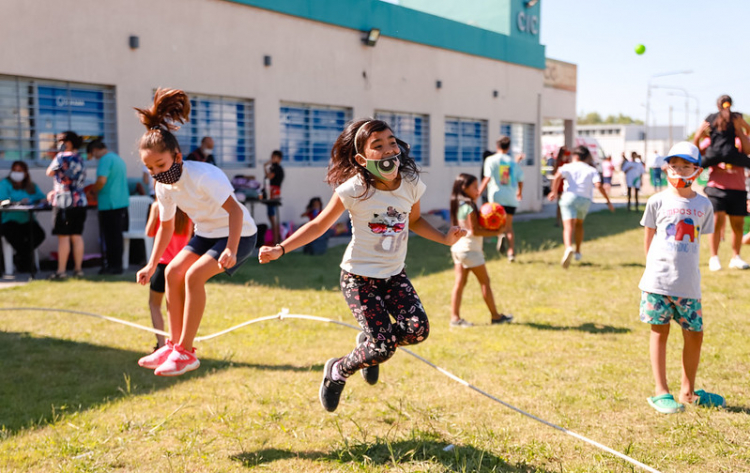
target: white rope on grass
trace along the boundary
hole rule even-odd
[[[660,473],[659,471],[638,461],[633,458],[600,443],[522,410],[490,394],[462,379],[441,367],[405,348],[399,346],[400,350],[423,362],[453,380],[494,401],[518,413],[589,444],[613,455],[651,473]],[[347,323],[322,317],[298,314],[289,314],[289,310],[285,308],[277,314],[249,320],[245,322],[213,334],[196,338],[194,342],[206,341],[223,335],[253,324],[269,320],[297,319],[310,320],[341,325],[358,331],[362,328]],[[38,311],[71,313],[95,317],[154,333],[168,336],[168,333],[148,327],[112,317],[85,312],[63,309],[35,308],[0,308],[0,311]]]

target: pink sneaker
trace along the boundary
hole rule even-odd
[[[173,350],[174,344],[169,340],[167,340],[166,344],[160,348],[156,350],[151,354],[143,357],[138,360],[139,366],[150,369],[155,369],[165,362],[170,354]]]
[[[174,345],[174,348],[167,358],[155,371],[155,375],[160,376],[177,376],[196,369],[200,366],[200,362],[195,355],[195,348],[193,348],[191,352],[186,351],[181,345]]]

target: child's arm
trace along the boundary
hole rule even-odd
[[[708,132],[710,128],[710,124],[706,121],[703,121],[698,128],[694,134],[693,143],[696,147],[700,147],[700,142],[704,136],[708,136]]]
[[[644,227],[645,231],[644,238],[644,247],[646,256],[648,255],[649,249],[656,232],[656,228]]]
[[[137,272],[136,279],[139,284],[144,285],[149,282],[161,258],[173,235],[175,219],[174,218],[162,222],[156,234],[154,245],[149,261],[146,266]]]
[[[548,201],[555,201],[557,198],[557,191],[563,178],[561,171],[558,169],[554,176],[553,181],[550,186],[551,191],[548,195]]]
[[[595,183],[595,185],[599,191],[605,198],[607,202],[608,207],[611,212],[614,212],[614,208],[607,193],[605,188],[602,186],[600,182]]]
[[[419,235],[427,239],[450,246],[454,244],[461,237],[467,234],[467,231],[457,226],[452,226],[445,235],[436,229],[426,220],[422,218],[420,210],[420,201],[417,201],[411,208],[409,219],[409,228]]]
[[[344,204],[336,193],[334,192],[332,197],[327,206],[313,219],[304,225],[280,244],[272,247],[264,246],[260,247],[258,258],[260,263],[264,264],[279,258],[286,253],[301,247],[313,241],[325,233],[338,219],[345,210]]]
[[[156,235],[158,218],[158,205],[155,201],[150,207],[149,214],[145,230],[148,237],[153,237]]]
[[[239,204],[231,194],[221,206],[229,214],[228,219],[229,234],[226,247],[219,256],[218,263],[222,268],[227,269],[233,267],[236,263],[236,258],[237,250],[241,236],[243,223],[244,214],[242,209]]]
[[[490,177],[484,177],[481,182],[480,186],[479,187],[479,195],[482,195],[488,184],[490,180]]]
[[[479,224],[478,217],[473,211],[468,215],[466,220],[463,220],[465,228],[469,231],[471,231],[473,235],[485,237],[486,236],[497,236],[504,232],[504,227],[497,230],[492,230],[486,229]]]

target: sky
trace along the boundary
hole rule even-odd
[[[750,19],[750,0],[541,0],[540,41],[546,48],[546,57],[577,64],[577,110],[579,114],[597,112],[603,116],[621,114],[645,120],[648,83],[652,85],[650,102],[651,124],[668,125],[669,107],[673,107],[673,125],[685,124],[685,94],[679,90],[669,90],[661,87],[676,87],[696,98],[689,99],[688,134],[696,129],[696,101],[699,105],[700,120],[717,110],[716,99],[724,93],[733,98],[733,110],[750,113],[750,38],[745,28]],[[639,44],[647,46],[644,55],[637,55],[634,48]],[[680,71],[693,71],[689,74],[678,74],[659,77],[653,76]]]

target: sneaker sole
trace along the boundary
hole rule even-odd
[[[561,262],[561,266],[565,269],[569,267],[571,260],[573,256],[573,252],[571,252],[566,254]]]
[[[154,373],[158,376],[169,377],[178,376],[190,371],[196,370],[200,365],[200,361],[196,360],[195,362],[187,365],[182,369],[178,371],[170,372],[166,372]]]

